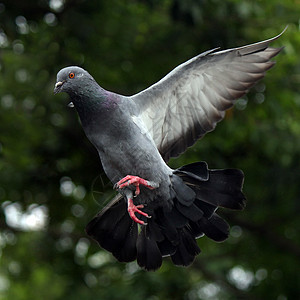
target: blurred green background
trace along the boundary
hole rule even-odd
[[[120,0],[98,1],[74,0],[0,1],[0,242],[0,299],[11,300],[44,299],[129,299],[133,300],[196,299],[299,299],[299,269],[300,241],[299,237],[300,185],[300,4],[299,0],[238,1],[210,0]],[[221,212],[232,226],[229,239],[220,245],[203,237],[197,241],[203,252],[189,268],[176,267],[166,258],[160,271],[148,273],[138,268],[135,262],[127,264],[118,263],[110,254],[102,250],[85,235],[84,228],[87,223],[113,194],[112,187],[103,173],[96,152],[84,135],[74,109],[67,107],[68,95],[52,95],[57,73],[63,66],[79,65],[87,69],[104,88],[126,95],[133,94],[154,83],[180,63],[201,52],[216,47],[231,48],[259,41],[279,34],[287,24],[289,29],[273,45],[286,47],[276,59],[277,63],[264,80],[257,85],[227,113],[225,120],[217,128],[179,158],[171,161],[172,168],[194,161],[206,160],[211,168],[241,167],[245,174],[244,190],[249,201],[244,212]]]

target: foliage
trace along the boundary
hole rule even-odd
[[[10,0],[0,3],[0,133],[0,200],[2,204],[0,212],[0,299],[179,299],[298,299],[299,282],[296,259],[300,254],[299,233],[300,131],[300,67],[299,0],[246,1],[166,0],[98,1],[76,0],[24,1]],[[277,64],[257,86],[228,112],[224,121],[210,134],[179,158],[171,161],[173,167],[195,161],[206,160],[211,168],[235,167],[243,170],[246,177],[244,189],[249,202],[244,212],[225,213],[232,228],[230,238],[222,244],[216,244],[203,237],[198,242],[203,252],[190,268],[176,268],[166,258],[161,270],[149,274],[138,268],[135,262],[126,265],[119,263],[109,254],[101,249],[84,234],[84,226],[112,195],[110,185],[102,170],[96,152],[83,134],[75,112],[67,107],[67,95],[53,95],[55,75],[60,68],[69,65],[80,65],[89,71],[104,88],[123,94],[133,94],[157,81],[179,63],[203,51],[216,47],[234,47],[272,37],[279,33],[288,23],[288,30],[274,45],[286,47],[277,59]]]

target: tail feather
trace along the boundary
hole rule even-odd
[[[123,243],[121,243],[119,248],[112,252],[113,255],[121,262],[130,262],[136,259],[137,253],[136,246],[136,242],[138,235],[137,225],[133,225],[127,232],[128,233],[124,235]]]
[[[244,175],[242,171],[237,169],[209,170],[209,180],[205,181],[198,180],[193,176],[189,176],[189,172],[185,171],[181,171],[182,167],[175,172],[178,176],[182,177],[183,181],[196,193],[196,198],[204,201],[216,206],[233,209],[243,209],[245,206],[245,197],[242,192],[241,189],[243,182]],[[192,164],[193,169],[196,167]],[[184,167],[187,169],[189,165]]]
[[[153,222],[157,223],[165,239],[169,241],[174,245],[178,244],[179,236],[178,230],[177,229],[175,225],[172,221],[172,220],[166,217],[163,212],[163,209],[159,208],[161,209],[157,209],[150,221]]]
[[[136,259],[136,245],[135,245],[138,234],[138,229],[137,224],[133,222],[127,213],[126,208],[126,202],[122,199],[112,206],[102,214],[101,212],[87,225],[86,230],[87,234],[97,241],[101,247],[113,253],[113,254],[119,261],[128,262]]]
[[[195,202],[195,205],[200,208],[203,212],[203,216],[207,218],[210,218],[214,213],[217,209],[218,207],[207,202],[205,202],[201,200],[197,199]]]
[[[227,239],[229,234],[229,226],[227,222],[226,222],[220,217],[216,214],[212,214],[214,215],[212,217],[208,219],[204,217],[197,222],[197,224],[200,230],[209,238],[215,241],[219,242],[223,241]]]
[[[196,239],[201,237],[204,236],[204,232],[203,231],[198,224],[198,222],[190,222],[189,225],[190,229],[192,234]]]
[[[177,200],[182,204],[186,206],[190,206],[194,201],[195,197],[195,192],[186,185],[185,185],[180,177],[176,176],[173,176],[169,179],[171,179],[172,187],[175,192]]]
[[[156,241],[148,238],[147,239],[145,227],[143,227],[137,239],[136,247],[137,249],[137,261],[140,266],[145,268],[148,270],[155,270],[159,268],[161,266],[162,262],[162,256]]]
[[[196,221],[200,219],[203,215],[203,211],[197,206],[193,203],[191,206],[187,207],[183,205],[176,201],[175,204],[175,206],[179,212],[189,220],[194,221]]]
[[[181,239],[176,251],[171,257],[172,261],[175,265],[186,266],[190,265],[194,260],[195,256],[199,254],[201,251],[197,244],[195,239],[194,237],[188,229],[184,228],[181,231]]]
[[[105,249],[111,252],[119,261],[126,262],[137,259],[138,264],[147,270],[155,270],[160,267],[164,256],[170,256],[175,265],[187,266],[192,263],[196,255],[201,252],[195,239],[204,235],[217,242],[223,241],[228,237],[229,226],[222,218],[215,213],[218,207],[234,209],[243,209],[245,205],[245,198],[242,192],[243,179],[244,177],[242,171],[233,169],[219,170],[209,170],[205,161],[184,166],[174,171],[171,178],[173,198],[167,200],[172,202],[173,206],[152,206],[150,201],[147,206],[147,213],[153,217],[147,220],[148,226],[143,226],[139,233],[137,224],[131,220],[127,212],[126,200],[120,196],[117,200],[113,200],[111,205],[98,214],[87,226],[86,231],[93,238]]]
[[[177,245],[172,244],[169,240],[165,238],[163,241],[157,243],[162,256],[163,257],[169,256],[174,254],[175,253],[177,249]]]
[[[124,211],[123,210],[123,204],[121,202],[113,206],[108,210],[104,213],[102,218],[96,217],[87,225],[86,230],[87,234],[94,238],[94,239],[98,241],[101,246],[107,250],[112,252],[116,250],[119,246],[123,239],[117,239],[117,240],[109,238],[113,233],[119,222],[123,218],[125,214],[120,212]],[[114,220],[109,224],[109,219]]]
[[[101,212],[97,215],[105,215],[105,217],[101,219],[101,223],[99,218],[95,218],[87,225],[86,230],[89,234],[98,234],[97,231],[93,233],[93,229],[97,222],[97,229],[100,230],[106,231],[110,231],[114,228],[115,228],[120,219],[124,217],[124,213],[122,213],[126,207],[126,203],[124,201],[120,201],[115,204],[103,213]]]
[[[189,178],[193,178],[197,180],[198,181],[207,181],[209,178],[209,172],[208,167],[206,162],[196,162],[188,165],[183,166],[177,170],[181,172],[179,173],[186,174]]]
[[[148,222],[148,224],[145,228],[146,231],[145,232],[147,238],[159,242],[163,241],[165,238],[165,237],[162,232],[160,228],[157,223],[152,221],[152,219],[151,218]]]
[[[164,214],[165,218],[166,218],[172,221],[172,222],[176,228],[181,228],[185,226],[188,222],[188,219],[179,211],[178,211],[177,207],[173,206],[172,209],[172,210],[164,212]]]

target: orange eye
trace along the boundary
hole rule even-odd
[[[75,75],[72,71],[70,74],[69,72],[69,78],[71,78],[71,79],[75,77]]]

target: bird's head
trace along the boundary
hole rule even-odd
[[[65,92],[69,94],[69,95],[76,94],[80,93],[81,90],[91,82],[91,80],[94,81],[93,77],[86,71],[83,69],[79,67],[75,66],[72,66],[61,69],[58,73],[57,76],[57,81],[55,85],[54,91],[54,95],[61,92]]]

